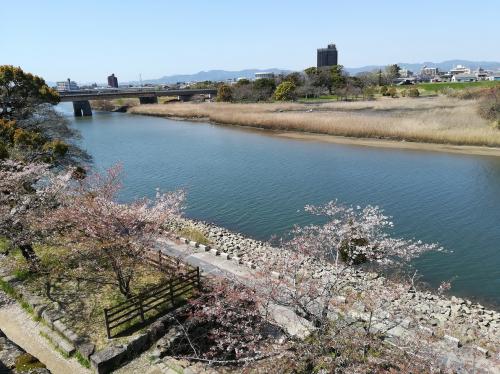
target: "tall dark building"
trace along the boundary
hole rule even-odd
[[[329,44],[327,48],[321,48],[317,49],[317,66],[318,68],[326,66],[330,66],[337,65],[338,63],[338,52],[335,44]]]
[[[118,88],[118,82],[117,77],[113,74],[109,76],[108,75],[107,81],[108,79],[108,86],[111,87]]]

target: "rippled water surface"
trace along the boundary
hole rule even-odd
[[[439,243],[454,253],[430,253],[416,261],[415,265],[430,285],[437,286],[442,280],[453,280],[453,293],[478,299],[500,307],[500,158],[374,148],[285,139],[261,131],[114,113],[95,113],[92,118],[71,118],[69,104],[60,104],[61,108],[82,135],[82,145],[93,155],[96,166],[107,167],[119,161],[123,164],[125,172],[122,199],[127,200],[145,195],[152,196],[156,187],[166,190],[186,188],[188,192],[187,216],[210,221],[259,239],[268,239],[271,235],[284,233],[294,225],[312,222],[301,210],[305,204],[321,204],[333,199],[349,204],[361,205],[372,204],[381,206],[395,221],[397,235]]]

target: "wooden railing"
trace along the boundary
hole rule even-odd
[[[151,250],[145,254],[145,260],[162,271],[166,271],[167,272],[173,270],[177,271],[181,270],[188,271],[194,268],[178,259],[174,258],[165,254],[160,250],[155,251]]]
[[[142,293],[112,307],[104,309],[104,314],[107,336],[109,338],[116,336],[112,332],[123,325],[127,324],[125,330],[139,324],[143,324],[148,321],[161,314],[173,311],[184,303],[183,297],[188,296],[195,288],[200,289],[200,269],[196,267],[158,286],[152,288]],[[160,261],[165,261],[162,257]]]

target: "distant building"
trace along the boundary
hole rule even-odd
[[[450,70],[450,74],[453,76],[461,74],[471,74],[471,72],[470,68],[468,68],[462,65],[457,65],[456,67]]]
[[[424,65],[422,69],[420,74],[423,76],[428,77],[433,77],[438,75],[439,73],[439,69],[435,67],[428,67]]]
[[[107,77],[108,85],[109,87],[118,88],[118,80],[114,73]]]
[[[478,67],[478,68],[474,73],[476,76],[477,80],[486,80],[489,75],[487,71],[480,67]]]
[[[413,76],[413,72],[408,70],[409,69],[402,68],[401,70],[400,68],[399,74],[401,78],[408,78]]]
[[[477,81],[477,78],[475,74],[465,73],[461,73],[463,74],[459,74],[453,75],[453,76],[451,80],[453,82],[473,82]]]
[[[70,80],[70,78],[69,78],[65,81],[63,81],[57,82],[57,90],[60,91],[69,91],[78,90],[79,88],[76,82]]]
[[[495,73],[491,75],[486,78],[487,80],[494,81],[500,81],[500,73]]]
[[[256,72],[255,75],[255,79],[273,79],[275,78],[275,74],[272,72]]]
[[[331,66],[338,65],[338,52],[335,44],[329,44],[327,48],[321,48],[317,49],[317,66],[318,68],[327,66]]]

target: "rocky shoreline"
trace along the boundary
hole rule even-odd
[[[449,297],[430,292],[410,289],[409,284],[397,283],[373,272],[351,269],[347,275],[347,280],[352,288],[359,293],[382,288],[402,288],[401,297],[390,300],[384,300],[380,309],[391,315],[391,319],[395,318],[405,327],[409,329],[417,324],[435,336],[448,337],[452,345],[475,344],[477,349],[483,354],[497,356],[500,345],[500,312],[486,308],[481,304],[453,296]],[[202,233],[210,242],[211,246],[224,256],[257,269],[276,262],[284,255],[279,249],[257,240],[252,239],[210,223],[186,219],[182,219],[174,225],[177,230],[188,228],[195,229]],[[327,276],[332,269],[330,264],[321,264],[316,261],[310,261],[310,268],[318,277]],[[358,303],[356,314],[362,316],[366,312],[366,308]],[[415,312],[411,318],[401,311],[410,309]],[[379,316],[381,321],[389,317]]]

